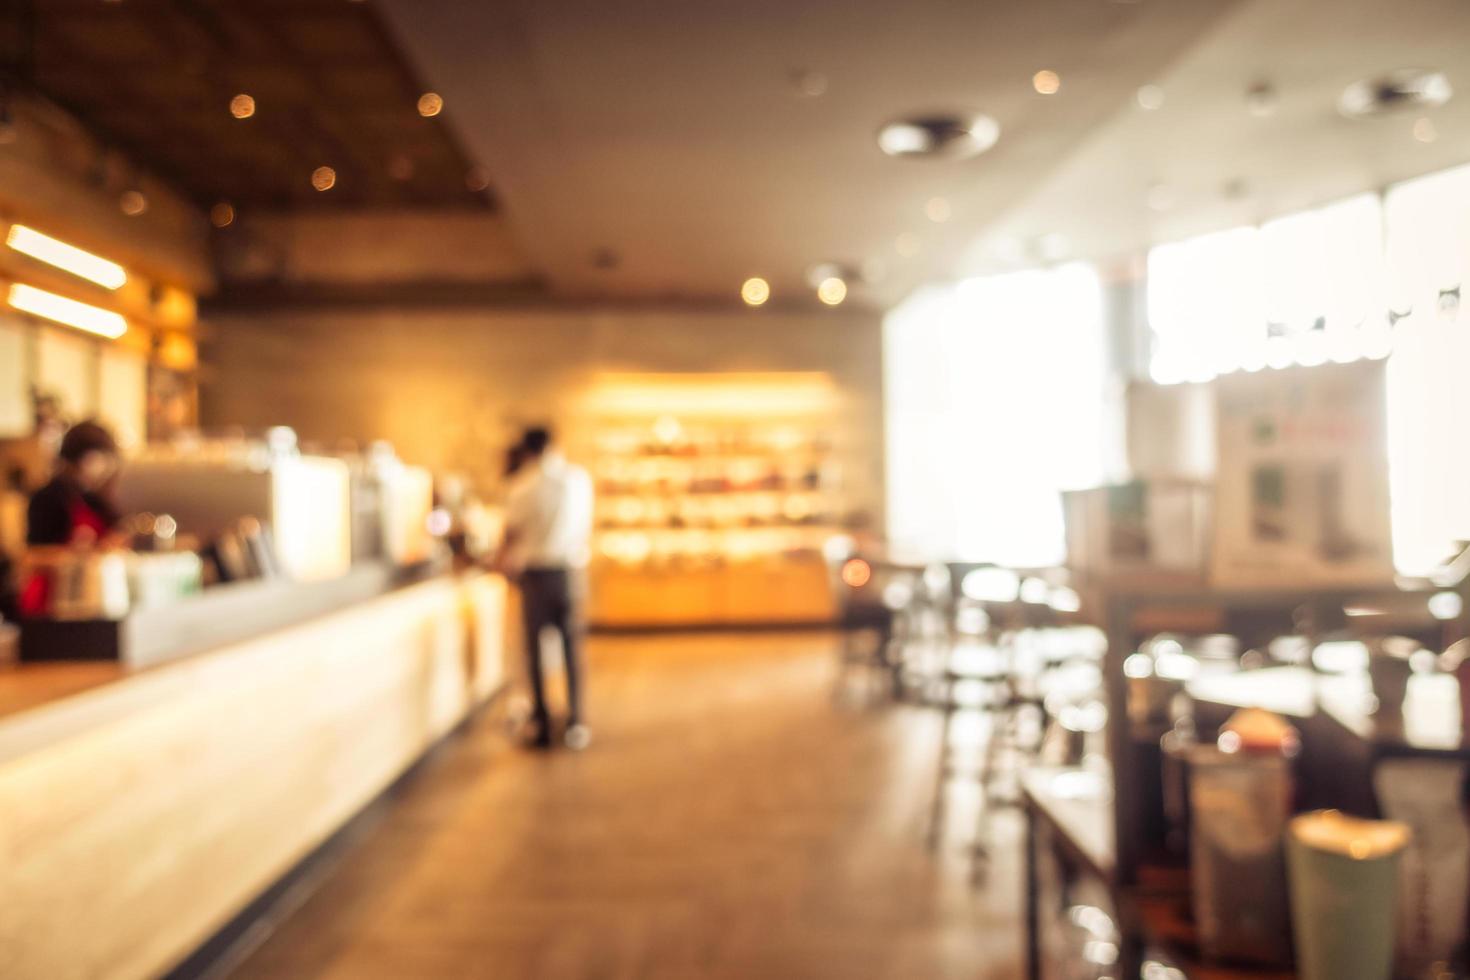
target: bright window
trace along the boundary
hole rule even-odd
[[[892,312],[885,322],[884,347],[888,475],[888,533],[895,546],[928,557],[988,561],[1018,566],[1039,566],[1062,562],[1065,550],[1059,490],[1094,484],[1100,479],[1104,452],[1104,336],[1102,287],[1094,270],[1082,264],[1022,272],[926,289]]]

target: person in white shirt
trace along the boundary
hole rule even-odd
[[[593,504],[592,482],[586,470],[567,461],[552,444],[551,432],[543,427],[528,428],[520,444],[526,461],[513,477],[506,503],[505,535],[499,565],[517,579],[521,589],[528,669],[534,703],[532,745],[547,748],[552,742],[550,716],[546,701],[540,644],[541,634],[548,625],[559,632],[566,664],[568,715],[564,743],[574,749],[584,748],[591,739],[583,714],[583,682],[581,656],[581,600],[583,574],[589,559]]]

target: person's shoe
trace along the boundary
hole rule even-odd
[[[569,750],[580,751],[588,747],[591,741],[591,730],[584,724],[577,723],[569,726],[564,735],[564,743]]]
[[[533,728],[531,734],[523,742],[524,748],[539,750],[544,750],[552,747],[552,739],[549,726],[544,724]]]

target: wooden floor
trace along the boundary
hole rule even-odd
[[[1020,975],[1020,828],[1013,817],[996,821],[996,862],[983,888],[970,883],[965,805],[938,855],[923,846],[939,718],[919,708],[862,708],[834,705],[835,658],[830,637],[799,635],[600,637],[592,640],[590,717],[597,738],[586,753],[534,754],[509,745],[502,717],[485,715],[433,757],[353,843],[292,915],[259,930],[264,941],[231,974],[239,978],[497,977],[502,978],[952,978],[1012,980]]]

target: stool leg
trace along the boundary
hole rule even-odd
[[[946,808],[946,800],[950,773],[951,733],[951,724],[956,711],[953,683],[947,679],[942,682],[943,688],[943,711],[939,736],[938,761],[935,777],[934,794],[931,802],[929,823],[926,839],[930,849],[937,849],[941,837]]]

